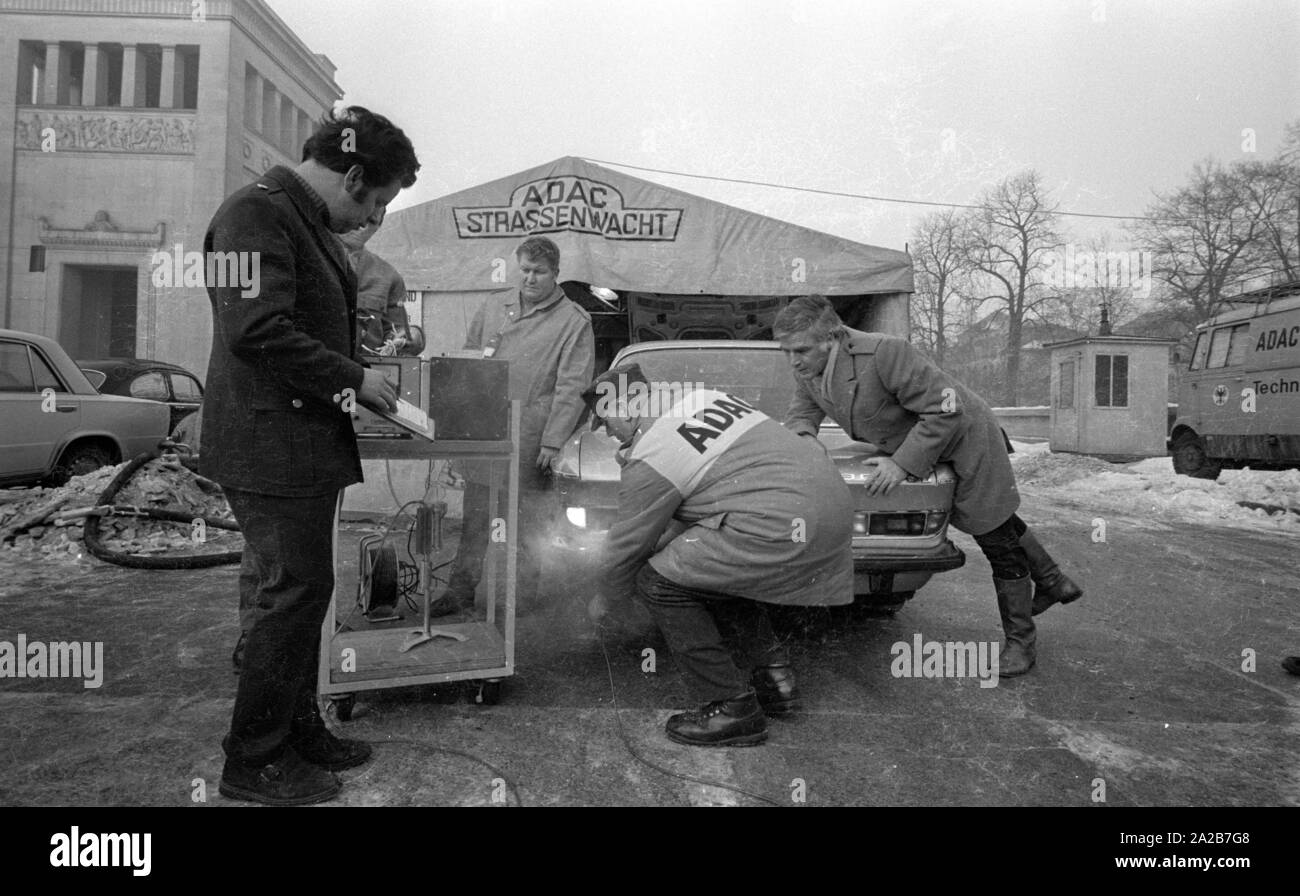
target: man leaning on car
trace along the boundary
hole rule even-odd
[[[853,330],[844,326],[825,296],[811,295],[794,299],[777,317],[772,328],[795,372],[796,388],[785,422],[795,433],[815,439],[822,420],[829,415],[852,438],[874,444],[888,454],[868,462],[875,468],[867,493],[886,495],[909,476],[925,477],[940,460],[952,463],[957,480],[951,524],[973,536],[990,563],[1006,641],[998,662],[1001,676],[1026,674],[1036,662],[1036,629],[1032,618],[1054,604],[1072,602],[1083,593],[1061,570],[1017,515],[1019,497],[1004,435],[992,411],[976,394],[938,368],[902,338]]]

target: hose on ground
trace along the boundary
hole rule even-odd
[[[184,570],[214,567],[241,562],[242,551],[166,557],[146,556],[111,550],[104,545],[100,536],[100,516],[92,515],[86,519],[83,532],[84,543],[92,555],[104,561],[129,568],[160,570]],[[209,517],[202,517],[171,510],[147,508],[130,508],[133,513],[153,519],[190,524],[196,520],[202,520],[205,526],[233,531],[240,531],[238,524],[231,521]],[[118,472],[98,498],[97,505],[112,505],[118,493],[138,470],[154,456],[147,453],[136,457]]]

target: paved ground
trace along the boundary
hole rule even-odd
[[[970,558],[965,568],[934,581],[892,619],[842,613],[795,644],[806,706],[795,718],[773,722],[770,742],[756,749],[710,750],[673,745],[661,735],[665,718],[688,702],[664,645],[648,634],[603,647],[580,614],[581,595],[520,620],[519,670],[498,706],[472,706],[426,687],[387,691],[359,701],[348,733],[378,742],[376,759],[365,769],[346,773],[342,805],[475,805],[503,801],[535,805],[791,804],[800,797],[810,805],[1089,805],[1102,792],[1110,805],[1298,805],[1300,801],[1300,683],[1277,666],[1281,655],[1300,652],[1300,599],[1294,538],[1149,525],[1138,519],[1107,516],[1107,542],[1092,542],[1094,512],[1085,507],[1047,506],[1028,492],[1024,516],[1089,590],[1085,600],[1040,616],[1040,665],[1031,675],[982,689],[974,679],[895,678],[890,647],[897,642],[993,640],[1001,636],[987,567],[970,538],[954,536]],[[235,635],[235,567],[196,572],[143,572],[99,565],[0,569],[0,639],[103,640],[107,675],[97,691],[70,681],[0,679],[0,805],[188,804],[202,786],[211,806],[234,805],[215,794],[235,681],[228,658]],[[642,673],[642,651],[658,650],[657,675]],[[1256,671],[1243,671],[1243,651],[1255,651]]]

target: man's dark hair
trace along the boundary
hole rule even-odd
[[[364,171],[362,180],[367,188],[383,188],[398,179],[404,189],[413,186],[420,166],[411,143],[402,130],[385,117],[360,106],[352,106],[340,111],[331,111],[321,118],[315,131],[303,146],[303,160],[312,159],[334,172],[345,173],[354,165],[360,165]]]
[[[560,262],[560,251],[557,245],[551,240],[545,237],[535,236],[526,239],[516,250],[516,258],[528,257],[536,261],[545,261],[550,267],[552,271],[558,271]]]
[[[797,297],[779,312],[773,323],[773,333],[778,336],[799,334],[809,332],[817,339],[828,339],[841,329],[842,322],[828,299],[824,296],[817,294]]]

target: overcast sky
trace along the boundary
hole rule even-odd
[[[568,155],[668,170],[916,200],[971,202],[986,185],[1031,166],[1040,172],[1065,210],[1107,214],[1141,213],[1154,191],[1177,187],[1198,159],[1268,158],[1276,152],[1284,124],[1300,116],[1300,0],[1150,0],[993,0],[989,2],[850,2],[846,0],[603,0],[268,0],[311,49],[331,57],[346,100],[386,113],[410,134],[423,165],[418,184],[393,205],[398,209]],[[630,171],[635,175],[860,241],[901,249],[923,208]],[[1107,225],[1076,218],[1069,226],[1081,237]],[[1247,128],[1254,131],[1255,155],[1242,150]]]

